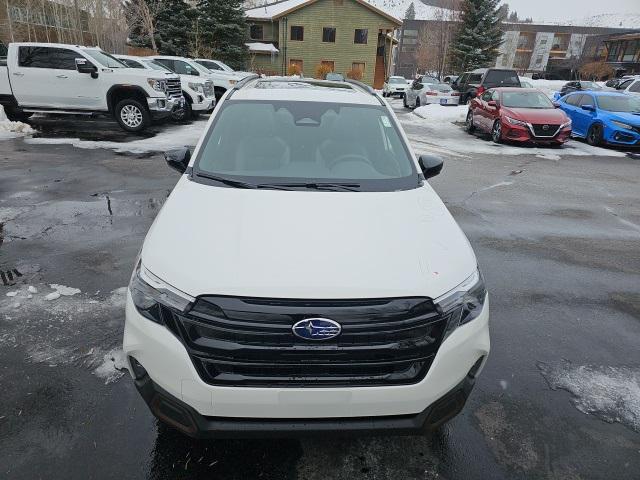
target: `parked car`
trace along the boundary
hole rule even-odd
[[[405,108],[415,108],[420,106],[429,104],[452,105],[458,105],[460,93],[453,90],[449,85],[442,83],[421,83],[416,80],[406,92],[403,102]]]
[[[463,73],[452,85],[452,88],[460,92],[460,104],[465,104],[470,100],[481,94],[486,90],[490,88],[503,87],[521,87],[520,80],[516,71],[512,69],[486,68],[481,68],[472,71]]]
[[[634,75],[623,75],[622,77],[614,78],[608,80],[605,84],[605,86],[610,88],[617,89],[619,85],[629,79],[635,78],[634,77]]]
[[[89,115],[101,114],[114,117],[122,129],[129,132],[140,132],[150,125],[153,119],[157,120],[168,117],[184,103],[178,79],[163,72],[153,72],[130,69],[113,57],[99,49],[62,44],[40,43],[9,43],[6,66],[0,66],[0,102],[11,120],[23,120],[34,113],[80,114]]]
[[[486,91],[481,95],[471,100],[466,120],[466,129],[470,134],[478,131],[491,134],[492,140],[496,143],[508,142],[530,143],[554,145],[560,145],[566,142],[571,134],[572,123],[570,119],[562,110],[558,109],[544,93],[537,89],[515,88],[494,88]]]
[[[231,75],[225,72],[212,71],[198,63],[193,59],[183,57],[171,56],[153,56],[148,57],[163,65],[173,72],[183,75],[199,76],[212,81],[214,86],[214,93],[216,100],[219,100],[226,91],[234,86],[243,77],[238,75]]]
[[[383,86],[382,92],[384,97],[387,97],[397,95],[402,98],[409,86],[406,79],[401,76],[392,76],[387,78]]]
[[[173,112],[172,118],[177,121],[183,121],[195,117],[200,113],[206,113],[212,111],[216,102],[214,94],[213,81],[197,76],[183,74],[179,75],[175,74],[165,66],[147,57],[140,57],[125,55],[113,55],[119,60],[130,68],[134,68],[167,72],[171,74],[176,75],[180,82],[181,90],[183,96],[185,100],[184,107]]]
[[[215,72],[225,72],[235,77],[244,78],[254,74],[251,72],[235,70],[221,61],[217,60],[197,58],[196,57],[195,61],[209,70]]]
[[[602,90],[602,87],[595,82],[589,81],[572,81],[566,83],[561,89],[560,93],[560,97],[572,92],[578,91],[591,90],[597,91],[598,90]]]
[[[622,93],[605,91],[587,91],[572,93],[563,97],[558,101],[559,107],[573,120],[573,135],[585,139],[590,145],[599,145],[603,144],[636,146],[640,144],[640,98]]]
[[[439,79],[435,76],[431,75],[418,75],[415,80],[419,81],[421,83],[429,83],[436,84],[441,83]]]
[[[341,89],[325,88],[334,84],[322,80],[250,77],[221,100],[192,154],[188,147],[167,154],[168,163],[182,174],[145,238],[127,291],[123,349],[134,384],[157,418],[190,436],[219,438],[257,435],[334,434],[336,430],[418,433],[440,425],[460,412],[490,352],[488,296],[471,245],[427,180],[441,172],[442,159],[414,154],[391,107],[370,88],[346,82]],[[291,233],[290,219],[295,218],[298,232],[312,232],[302,238]]]
[[[623,93],[635,95],[640,95],[640,77],[632,77],[620,83],[616,89],[620,92]]]
[[[443,82],[446,83],[451,84],[455,82],[459,77],[456,75],[448,75],[443,78]]]

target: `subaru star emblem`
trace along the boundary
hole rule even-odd
[[[341,325],[338,323],[332,320],[324,318],[309,318],[297,322],[293,325],[292,330],[297,337],[307,340],[328,340],[337,337],[341,332]]]

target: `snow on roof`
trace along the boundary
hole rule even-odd
[[[292,10],[294,10],[308,3],[313,3],[317,0],[283,0],[275,2],[266,2],[263,6],[251,8],[244,11],[246,16],[253,19],[270,20],[278,17]],[[368,4],[375,10],[399,24],[403,23],[400,19],[404,17],[405,8],[402,12],[397,11],[393,8],[386,8],[383,4],[388,3],[389,0],[353,0],[363,4]],[[397,2],[409,4],[412,0],[390,0],[393,3]],[[415,0],[416,13],[419,9],[419,5],[422,5],[419,0]]]
[[[250,52],[273,53],[277,53],[280,51],[271,43],[267,43],[254,42],[250,43],[245,44],[249,49]]]

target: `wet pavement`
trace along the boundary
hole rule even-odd
[[[158,154],[132,155],[105,150],[81,150],[68,145],[33,145],[17,139],[0,142],[0,437],[0,479],[207,479],[602,479],[637,479],[640,466],[640,246],[639,160],[629,157],[565,157],[556,161],[531,155],[446,157],[445,171],[431,182],[472,242],[491,294],[492,354],[462,414],[430,436],[301,439],[297,440],[195,441],[157,423],[121,369],[119,350],[123,323],[123,293],[144,235],[178,178]]]

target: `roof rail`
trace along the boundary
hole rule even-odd
[[[262,77],[258,74],[252,74],[248,76],[243,78],[237,82],[233,88],[233,90],[238,90],[244,87],[249,81],[257,79]]]
[[[350,79],[343,80],[347,83],[357,86],[363,89],[368,93],[374,96],[383,106],[387,104],[379,97],[374,89],[370,86],[362,82],[356,80]]]

